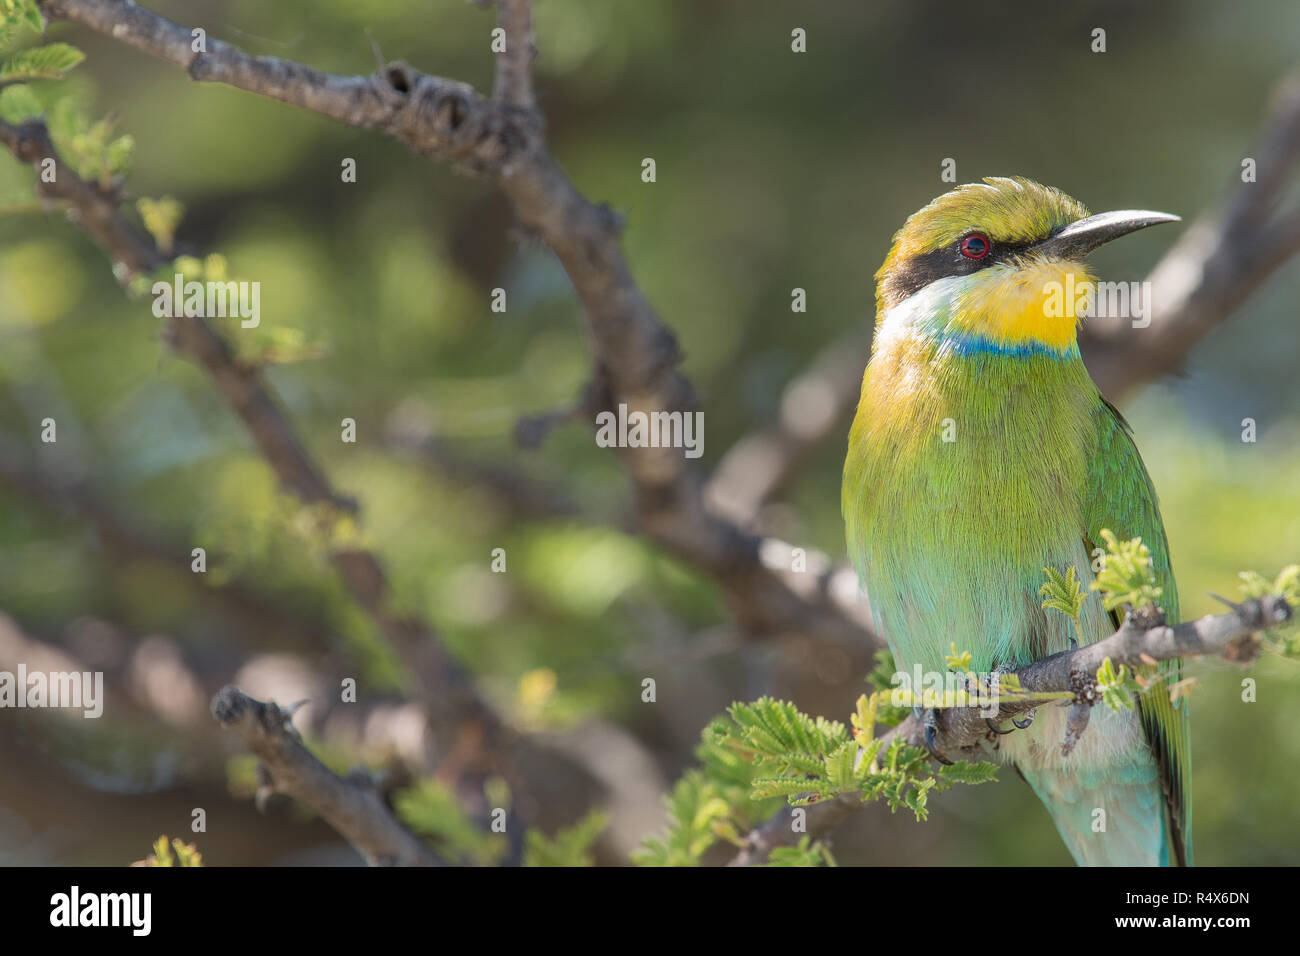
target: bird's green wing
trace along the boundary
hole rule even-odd
[[[1108,527],[1122,540],[1139,536],[1151,551],[1157,585],[1163,590],[1161,601],[1170,625],[1178,621],[1178,597],[1170,562],[1168,544],[1155,493],[1126,421],[1114,406],[1101,397],[1097,413],[1097,445],[1091,464],[1088,495],[1083,505],[1089,554],[1101,539],[1100,530]],[[1181,661],[1175,660],[1160,665],[1165,679],[1139,698],[1139,711],[1159,772],[1168,810],[1169,841],[1173,858],[1181,865],[1191,864],[1191,831],[1189,722],[1186,698],[1171,704],[1168,690],[1181,676]]]

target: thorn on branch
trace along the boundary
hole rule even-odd
[[[575,420],[580,412],[579,406],[575,405],[531,416],[520,417],[516,422],[514,430],[514,439],[517,446],[529,450],[539,449],[553,429]]]
[[[1209,592],[1209,596],[1234,611],[1238,611],[1241,609],[1242,605],[1232,601],[1225,597],[1213,592]]]
[[[612,396],[603,376],[599,373],[584,386],[577,400],[571,405],[536,415],[522,417],[517,420],[514,431],[515,442],[519,447],[530,450],[539,448],[553,429],[585,417],[594,417],[596,412],[612,404]]]
[[[382,71],[385,67],[387,61],[383,55],[380,46],[368,28],[363,31],[368,41],[378,69]]]
[[[211,713],[222,727],[237,734],[259,761],[255,802],[261,811],[274,793],[285,793],[316,811],[357,849],[371,865],[436,865],[439,861],[429,848],[402,825],[384,801],[373,781],[354,774],[342,778],[321,763],[303,744],[288,722],[289,713],[272,702],[256,701],[233,686],[223,687],[212,700]]]

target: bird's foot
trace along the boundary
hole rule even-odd
[[[990,731],[997,736],[1010,734],[1014,731],[1001,729],[998,718],[1000,689],[1000,680],[1003,673],[1005,673],[1000,664],[995,664],[989,676],[988,691],[984,707],[981,712]]]
[[[1036,715],[1037,708],[1036,707],[1027,712],[1023,720],[1014,717],[1011,719],[1014,726],[1019,729],[1028,729],[1032,724]]]
[[[944,765],[952,765],[953,761],[943,754],[937,744],[937,712],[935,708],[919,708],[914,708],[913,713],[922,724],[924,729],[924,739],[926,750],[932,758]]]

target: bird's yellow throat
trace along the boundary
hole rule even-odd
[[[1074,345],[1079,317],[1087,312],[1093,289],[1093,278],[1084,264],[1077,262],[1031,260],[1026,262],[1012,261],[985,269],[968,277],[953,294],[949,314],[948,331],[976,337],[1001,346],[1040,346],[1060,353]]]

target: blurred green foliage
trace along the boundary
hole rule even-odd
[[[202,856],[195,845],[183,843],[180,839],[174,838],[169,842],[164,834],[156,840],[153,847],[154,852],[144,859],[133,864],[138,866],[157,867],[203,867]]]
[[[530,830],[526,835],[525,866],[552,867],[589,866],[594,865],[594,857],[590,849],[608,822],[606,815],[594,810],[573,826],[564,828],[552,837],[547,837],[538,830]]]
[[[433,845],[450,864],[490,865],[499,862],[507,848],[506,839],[502,834],[484,832],[463,810],[455,795],[445,786],[435,781],[423,781],[416,786],[399,793],[395,801],[395,808],[400,818],[417,832],[430,838]]]
[[[132,212],[197,264],[218,253],[232,277],[262,283],[262,327],[226,329],[245,359],[263,362],[309,449],[363,509],[354,533],[383,555],[399,608],[428,617],[501,707],[531,727],[565,726],[595,714],[630,727],[675,777],[708,716],[783,681],[782,659],[756,669],[734,647],[693,656],[702,638],[731,620],[723,598],[705,578],[617,529],[628,501],[619,465],[579,423],[554,431],[537,453],[513,447],[515,420],[570,403],[591,373],[585,333],[569,283],[544,249],[511,240],[509,211],[489,187],[417,158],[386,139],[236,91],[189,82],[181,72],[83,30],[53,25],[48,40],[84,48],[88,59],[66,79],[0,91],[0,114],[12,121],[45,109],[66,153],[85,176],[126,181]],[[742,435],[774,418],[783,385],[824,346],[873,317],[872,274],[905,216],[941,191],[940,160],[955,157],[959,181],[1021,173],[1061,187],[1093,208],[1146,207],[1193,215],[1231,188],[1270,87],[1294,59],[1300,12],[1291,1],[1054,5],[1007,1],[998,11],[939,2],[875,5],[767,0],[541,0],[537,13],[539,89],[555,154],[582,190],[627,215],[626,245],[639,282],[680,338],[706,414],[705,466]],[[319,522],[285,498],[246,435],[200,371],[168,354],[147,299],[125,297],[100,252],[59,216],[40,215],[29,169],[4,160],[0,165],[0,422],[49,473],[89,480],[115,509],[173,546],[181,566],[203,545],[212,569],[202,583],[143,556],[124,554],[87,518],[0,484],[0,606],[35,633],[57,635],[82,615],[106,617],[131,634],[166,633],[198,660],[232,645],[233,623],[201,593],[227,582],[253,586],[287,614],[326,621],[331,648],[359,662],[364,694],[393,690],[403,679],[369,620],[340,589],[325,558]],[[1148,389],[1125,407],[1161,498],[1186,617],[1208,612],[1244,568],[1272,572],[1300,554],[1300,382],[1294,374],[1300,273],[1287,267],[1193,353],[1185,378]],[[1300,690],[1295,662],[1266,660],[1247,675],[1226,664],[1198,664],[1192,703],[1197,856],[1204,863],[1297,863],[1300,853],[1292,768],[1300,762]],[[347,74],[374,70],[374,52],[489,89],[491,15],[457,0],[149,2],[153,9],[248,49]],[[961,788],[936,802],[924,836],[908,818],[866,812],[836,840],[841,862],[1066,863],[1067,856],[1029,790],[1010,778],[992,787]],[[467,460],[517,464],[582,504],[580,516],[523,514],[497,493],[399,451],[391,436],[407,428],[448,442]],[[780,537],[842,556],[839,479],[843,441],[825,446],[762,521]],[[691,861],[716,840],[716,794],[690,775],[671,799],[690,836],[652,849],[656,862]],[[789,694],[806,713],[839,713],[862,691],[865,676],[828,667]],[[1140,278],[1171,239],[1153,230],[1097,256],[1103,277]],[[424,786],[404,806],[416,823],[448,809]],[[97,747],[94,759],[131,781],[153,774]],[[441,834],[468,857],[491,858],[490,845]],[[39,445],[39,421],[57,418],[59,443]],[[240,647],[273,647],[275,634],[238,634]],[[809,312],[791,316],[790,289],[808,289]],[[1107,27],[1109,52],[1089,52],[1090,29]],[[641,702],[640,680],[658,678],[660,704]],[[789,52],[792,27],[808,30],[808,54]],[[658,182],[640,182],[640,161],[656,158]],[[340,442],[341,419],[356,419],[358,442]],[[509,292],[505,314],[488,307],[495,287]],[[357,160],[358,182],[340,181],[343,159]],[[1242,677],[1258,680],[1255,703],[1242,702]],[[1240,441],[1243,418],[1258,423],[1257,442]],[[489,570],[495,548],[506,549],[507,573]]]

